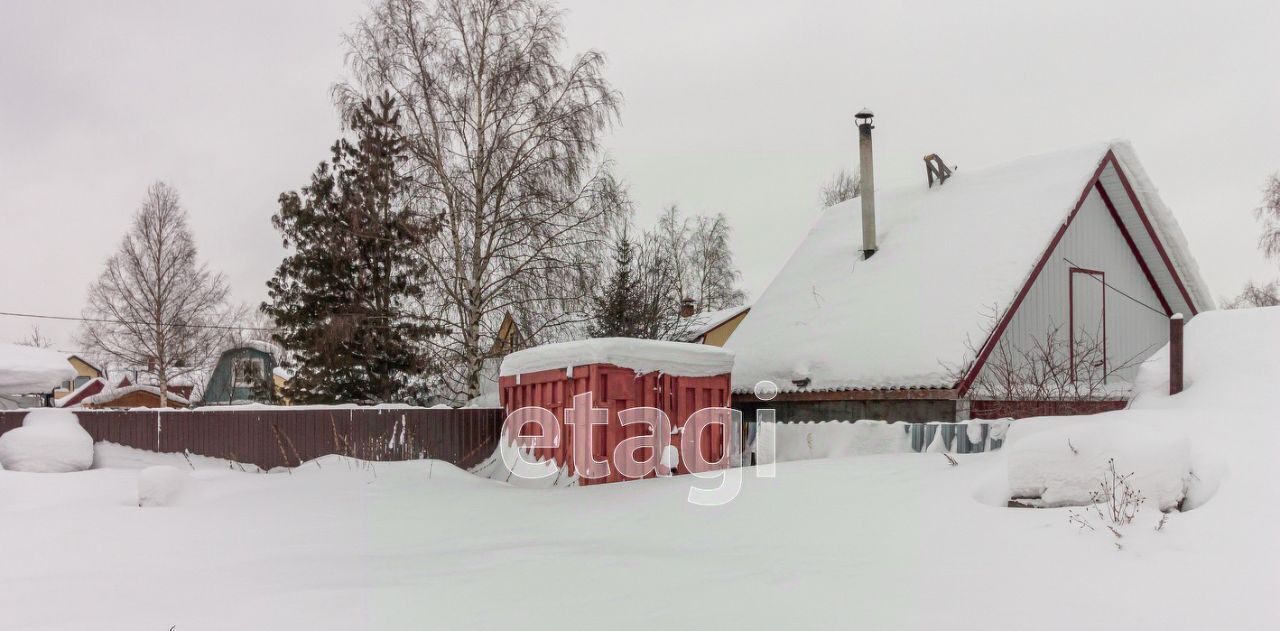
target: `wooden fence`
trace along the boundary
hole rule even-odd
[[[466,470],[488,458],[497,446],[505,414],[502,409],[389,409],[361,408],[279,408],[244,410],[229,410],[210,407],[191,410],[75,410],[78,419],[95,441],[106,441],[151,451],[195,454],[227,459],[268,469],[279,466],[295,466],[308,460],[333,453],[374,461],[388,461],[430,458],[446,461]],[[26,411],[0,411],[0,433],[21,425]]]

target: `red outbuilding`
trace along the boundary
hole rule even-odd
[[[511,354],[503,361],[499,383],[501,401],[509,416],[521,409],[538,408],[550,411],[560,429],[558,444],[532,448],[534,458],[555,462],[584,485],[663,475],[704,471],[728,466],[726,429],[731,427],[729,409],[733,353],[717,347],[682,343],[618,338],[605,338],[546,345]],[[546,436],[530,414],[508,423],[506,441],[521,436]],[[596,408],[589,451],[575,444],[575,420],[581,424],[588,416],[587,408]],[[608,463],[607,474],[595,478],[591,472],[579,471],[574,456],[576,446],[580,451],[578,463],[589,454],[593,461]],[[646,443],[659,448],[641,446],[634,451],[634,460],[614,458],[619,444],[634,438],[627,446]],[[659,420],[663,413],[670,425]],[[662,435],[653,439],[656,427]]]

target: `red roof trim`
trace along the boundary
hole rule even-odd
[[[1108,194],[1099,181],[1095,187],[1109,211],[1134,256],[1167,315],[1172,315],[1173,312],[1168,303],[1161,288],[1160,288],[1144,258],[1141,254]]]
[[[956,385],[957,397],[964,397],[1001,338],[1019,308],[1073,221],[1109,163],[1115,157],[1109,150],[1100,163],[1079,197],[1069,216],[1056,233],[1017,295],[1014,301],[988,336],[978,356],[963,379]]]
[[[1066,221],[1060,228],[1020,290],[1011,306],[988,337],[975,361],[966,376],[956,384],[957,397],[964,397],[1010,323],[1019,308],[1089,195],[1095,189],[1101,191],[1100,177],[1108,166],[1113,166],[1125,192],[1140,218],[1148,234],[1175,282],[1183,298],[1195,316],[1198,312],[1175,268],[1172,264],[1147,215],[1113,151],[1109,149],[1092,176]],[[1168,312],[1171,312],[1157,286],[1157,293]],[[1142,257],[1138,256],[1139,261],[1145,266]]]
[[[1144,208],[1134,192],[1128,179],[1112,151],[1108,151],[1107,156],[1104,160],[1104,165],[1108,162],[1114,165],[1120,181],[1130,201],[1133,205],[1167,269],[1173,278],[1185,302],[1191,310],[1191,316],[1197,315],[1198,311],[1183,283],[1178,273],[1161,242],[1150,221]]]

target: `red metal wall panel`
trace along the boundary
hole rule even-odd
[[[706,377],[684,377],[653,372],[639,375],[632,369],[609,364],[592,364],[568,369],[547,370],[499,378],[500,397],[508,415],[523,407],[541,407],[553,413],[563,429],[559,447],[540,447],[532,450],[535,458],[554,461],[571,475],[575,474],[573,434],[564,424],[566,409],[572,407],[574,395],[591,392],[593,406],[607,410],[607,424],[603,431],[594,431],[590,453],[597,459],[610,462],[610,474],[598,479],[579,478],[582,485],[622,481],[631,479],[613,458],[613,450],[625,439],[638,436],[645,430],[643,425],[623,426],[618,413],[631,408],[654,407],[667,414],[673,428],[683,429],[693,412],[710,407],[729,408],[731,387],[729,374]],[[717,462],[723,455],[723,434],[719,426],[713,424],[698,438],[698,447],[707,462]],[[536,427],[528,423],[503,440],[512,440],[516,434],[528,436],[536,435]],[[680,434],[675,434],[668,443],[680,448]],[[683,458],[676,473],[690,473]],[[640,452],[642,457],[648,453],[647,449]]]

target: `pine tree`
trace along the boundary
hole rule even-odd
[[[616,242],[614,248],[614,269],[605,287],[593,300],[593,321],[590,330],[592,337],[646,337],[644,324],[641,320],[641,290],[636,273],[633,246],[627,236],[623,235]]]
[[[442,329],[405,316],[408,303],[422,295],[411,247],[434,236],[437,227],[419,219],[408,204],[407,178],[401,173],[406,149],[399,128],[399,114],[393,97],[383,95],[375,104],[367,98],[348,115],[356,145],[342,138],[332,146],[330,163],[321,163],[301,193],[289,192],[280,195],[280,209],[271,221],[292,251],[268,283],[270,299],[260,309],[275,320],[281,332],[272,337],[289,352],[298,366],[286,389],[285,396],[296,403],[383,402],[411,399],[425,379],[433,372],[424,355],[425,342]]]

